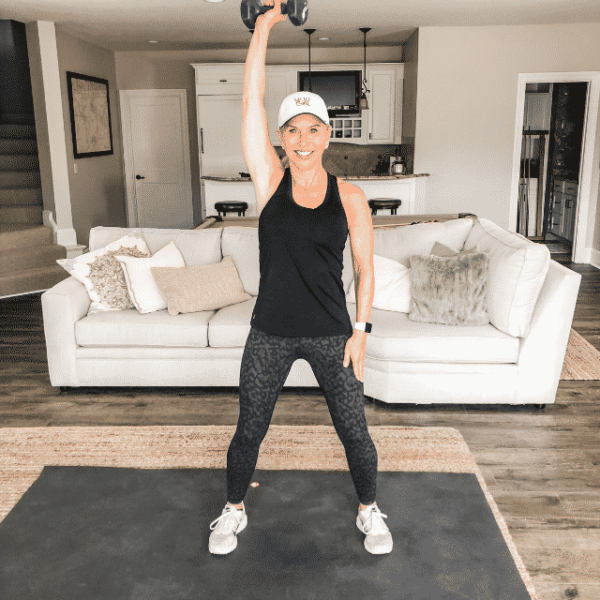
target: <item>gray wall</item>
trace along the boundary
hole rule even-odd
[[[78,243],[88,245],[90,229],[96,226],[127,226],[126,216],[123,169],[122,139],[114,56],[113,52],[86,42],[62,31],[57,26],[56,34],[61,85],[61,91],[66,131],[65,130],[69,169],[69,179],[73,221]],[[114,153],[111,155],[74,159],[66,71],[83,74],[108,80],[112,136]],[[74,173],[73,166],[76,162],[79,173]]]
[[[418,51],[419,29],[410,36],[404,48],[404,77],[402,119],[402,143],[410,144],[414,146],[415,138],[416,116],[417,88],[418,60]]]
[[[595,24],[420,28],[418,43],[418,89],[416,119],[415,172],[428,172],[428,209],[432,212],[471,212],[489,219],[504,227],[509,227],[508,219],[515,129],[518,74],[531,72],[600,71],[600,23]],[[591,203],[586,239],[588,248],[595,230],[593,247],[600,251],[600,209],[596,210],[599,198],[593,197]],[[598,192],[598,154],[595,155],[592,189]]]

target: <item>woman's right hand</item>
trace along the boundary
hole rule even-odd
[[[265,26],[270,29],[277,23],[285,21],[287,18],[287,14],[281,14],[281,5],[288,3],[281,0],[263,0],[263,5],[268,6],[273,6],[273,8],[258,16],[256,20],[256,28],[259,26]]]

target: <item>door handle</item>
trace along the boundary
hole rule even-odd
[[[144,179],[146,178],[140,175],[136,175],[136,178],[137,180]]]
[[[203,135],[203,128],[201,128],[200,131],[201,150],[202,155],[204,152]]]

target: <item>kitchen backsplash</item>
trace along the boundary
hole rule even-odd
[[[388,173],[390,161],[389,153],[395,153],[405,159],[405,173],[413,174],[413,146],[408,144],[394,145],[366,145],[341,142],[330,143],[323,155],[323,166],[327,172],[339,177],[352,176],[361,176]],[[283,161],[287,167],[287,157],[282,147],[275,145],[275,149]]]

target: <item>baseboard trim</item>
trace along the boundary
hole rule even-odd
[[[600,251],[592,248],[590,249],[589,250],[589,264],[599,269],[600,269]]]

